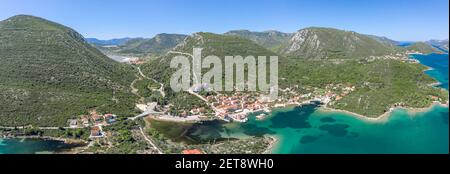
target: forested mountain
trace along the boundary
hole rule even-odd
[[[442,53],[442,51],[436,48],[431,45],[424,42],[416,42],[406,47],[407,50],[412,51],[419,52],[425,54],[438,53]]]
[[[300,58],[313,59],[338,59],[361,58],[372,56],[382,56],[397,53],[399,48],[390,44],[387,44],[368,36],[351,31],[345,31],[336,29],[312,27],[303,29],[296,32],[290,40],[287,45],[280,49],[280,53],[293,56]]]
[[[133,110],[133,105],[128,95],[129,91],[129,85],[134,78],[133,72],[130,67],[115,62],[87,43],[81,35],[72,29],[64,26],[38,17],[19,15],[0,22],[0,69],[3,73],[0,77],[0,125],[26,125],[30,124],[41,125],[64,125],[69,117],[84,113],[91,108],[96,108],[101,111],[123,114]]]
[[[393,40],[383,36],[367,35],[367,36],[372,38],[380,42],[380,43],[387,44],[393,46],[397,46],[401,43],[400,42]]]

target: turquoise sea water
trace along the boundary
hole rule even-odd
[[[439,85],[439,86],[448,90],[449,84],[448,85],[449,73],[449,58],[448,54],[431,54],[429,55],[412,55],[412,58],[418,60],[423,64],[432,68],[432,70],[431,70],[424,72],[437,80],[443,84]]]
[[[59,141],[50,140],[34,139],[0,139],[0,154],[30,154],[41,153],[43,154],[48,153],[52,153],[56,151],[67,149],[74,146],[63,143],[65,142]]]
[[[448,153],[449,145],[448,108],[439,106],[433,107],[429,112],[419,113],[410,113],[404,110],[396,110],[385,120],[375,122],[363,120],[340,112],[328,112],[322,111],[312,104],[301,108],[287,108],[275,110],[272,115],[262,121],[255,120],[255,118],[250,119],[248,123],[238,125],[228,126],[227,135],[237,137],[247,135],[271,135],[277,137],[279,140],[272,153],[291,154],[330,154],[353,153],[365,154],[380,153]]]

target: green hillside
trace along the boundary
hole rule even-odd
[[[374,39],[383,44],[387,44],[393,46],[394,46],[401,44],[397,41],[395,41],[386,37],[382,36],[369,35],[365,35],[367,36]]]
[[[441,53],[443,52],[436,48],[424,42],[417,42],[415,43],[410,45],[406,47],[407,50],[412,51],[419,52],[425,54],[437,53]]]
[[[355,32],[328,28],[321,28],[313,27],[300,30],[296,32],[289,42],[280,49],[280,53],[300,58],[313,59],[337,59],[360,58],[371,56],[380,56],[387,55],[399,52],[400,48],[390,44],[386,44],[366,35],[359,34]]]
[[[213,55],[217,56],[223,60],[225,56],[234,56],[239,55],[244,57],[249,55],[256,56],[276,56],[277,54],[268,50],[265,48],[249,40],[240,37],[234,36],[229,36],[210,33],[197,33],[193,35],[188,37],[183,44],[178,45],[173,51],[185,53],[192,54],[193,48],[203,48],[202,52],[202,56],[205,57],[209,55]],[[170,71],[170,60],[178,54],[169,54],[162,57],[143,66],[143,71],[149,73],[153,76],[159,80],[164,82],[168,82],[171,74],[167,72]]]
[[[244,57],[249,55],[258,56],[262,55],[265,56],[275,56],[276,54],[253,42],[252,41],[235,36],[228,36],[209,33],[197,33],[185,39],[184,43],[179,45],[173,49],[174,52],[178,52],[192,54],[194,48],[203,48],[202,53],[203,58],[210,55],[218,56],[223,62],[225,56],[235,56],[239,55]],[[168,54],[146,64],[141,67],[145,74],[165,84],[166,84],[166,101],[174,105],[173,109],[178,111],[183,110],[188,110],[199,106],[206,107],[202,101],[195,97],[184,92],[179,93],[175,93],[170,89],[169,82],[171,76],[176,70],[170,68],[170,60],[180,54]]]
[[[68,118],[85,113],[91,108],[96,108],[101,112],[113,112],[122,116],[133,110],[134,101],[129,92],[129,85],[134,78],[131,68],[113,61],[85,42],[84,38],[74,30],[56,23],[32,16],[18,15],[0,22],[0,70],[2,71],[0,87],[0,125],[22,125],[61,126],[65,125]]]
[[[423,72],[427,68],[420,64],[407,63],[397,60],[385,60],[367,61],[349,60],[340,62],[330,61],[317,61],[292,59],[281,63],[282,68],[280,72],[280,88],[293,87],[297,85],[301,87],[309,87],[322,88],[329,84],[342,84],[356,86],[356,91],[345,97],[330,107],[349,111],[370,117],[376,117],[387,111],[396,103],[404,103],[407,107],[416,108],[422,108],[427,107],[431,104],[432,100],[431,96],[437,96],[448,101],[448,91],[440,88],[431,87],[430,84],[437,82]]]

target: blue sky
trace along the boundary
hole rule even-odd
[[[176,33],[189,34],[201,31],[220,33],[235,29],[247,29],[255,31],[276,30],[287,32],[293,32],[303,28],[312,26],[329,27],[354,31],[367,34],[372,34],[389,37],[396,40],[409,41],[436,39],[447,39],[449,35],[449,0],[443,0],[126,0],[0,0],[0,20],[19,14],[27,14],[42,17],[65,25],[75,29],[86,37],[95,37],[103,39],[126,37],[151,37],[159,33]]]

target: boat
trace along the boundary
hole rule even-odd
[[[233,119],[227,115],[227,117],[226,115],[223,119],[223,121],[227,122],[231,122]]]
[[[263,120],[265,118],[265,114],[263,113],[257,116],[256,117],[257,120]]]

